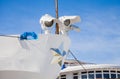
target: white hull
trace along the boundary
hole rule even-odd
[[[20,41],[19,39],[15,38],[4,37],[0,37],[0,79],[55,79],[58,75],[61,68],[58,63],[52,64],[51,63],[53,56],[50,51],[50,48],[59,48],[60,45],[63,44],[63,49],[66,51],[68,51],[70,43],[70,39],[66,36],[58,35],[40,35],[38,40],[30,40]]]
[[[38,73],[33,72],[21,71],[0,71],[0,79],[42,79],[42,75]],[[47,76],[47,75],[46,74],[46,76]]]

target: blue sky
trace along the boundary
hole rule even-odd
[[[76,24],[77,25],[81,28],[81,32],[79,33],[73,31],[69,33],[72,43],[70,49],[71,47],[71,49],[79,60],[88,62],[97,63],[101,63],[116,64],[120,64],[120,0],[59,0],[59,16],[68,15],[79,15],[81,18],[81,22]],[[47,13],[53,16],[55,16],[55,11],[54,0],[0,0],[0,34],[21,34],[24,32],[29,31],[33,31],[37,33],[41,33],[41,28],[39,22],[40,17],[43,15]],[[69,58],[72,58],[70,55]]]

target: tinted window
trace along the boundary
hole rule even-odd
[[[82,79],[87,79],[87,75],[82,75]]]
[[[94,79],[94,74],[89,74],[89,78],[87,79]]]
[[[78,73],[73,73],[73,79],[78,79]]]
[[[118,78],[120,78],[120,74],[118,74]]]
[[[78,76],[74,76],[73,79],[78,79]]]
[[[96,74],[96,78],[102,78],[102,74]]]
[[[109,78],[109,74],[104,74],[104,78]]]
[[[111,74],[111,78],[116,78],[116,74]]]

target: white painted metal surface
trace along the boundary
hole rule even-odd
[[[0,37],[0,79],[55,79],[58,75],[61,68],[60,67],[58,64],[51,64],[51,62],[53,58],[53,56],[50,51],[50,48],[59,48],[62,42],[63,44],[63,49],[66,51],[68,51],[70,43],[70,41],[69,37],[61,35],[55,35],[50,34],[46,35],[40,35],[38,40],[28,40],[20,41],[20,40],[16,38],[4,37]],[[21,45],[22,43],[22,47]]]
[[[69,66],[66,68],[62,70],[61,69],[61,73],[65,72],[78,71],[86,71],[82,68],[84,67],[86,70],[90,70],[88,69],[92,70],[105,69],[118,69],[116,68],[120,69],[120,65],[110,64],[87,64],[83,65],[83,67],[81,66]]]

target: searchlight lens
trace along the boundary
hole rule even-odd
[[[51,27],[53,25],[54,21],[53,20],[51,21],[46,21],[44,22],[46,27]]]

